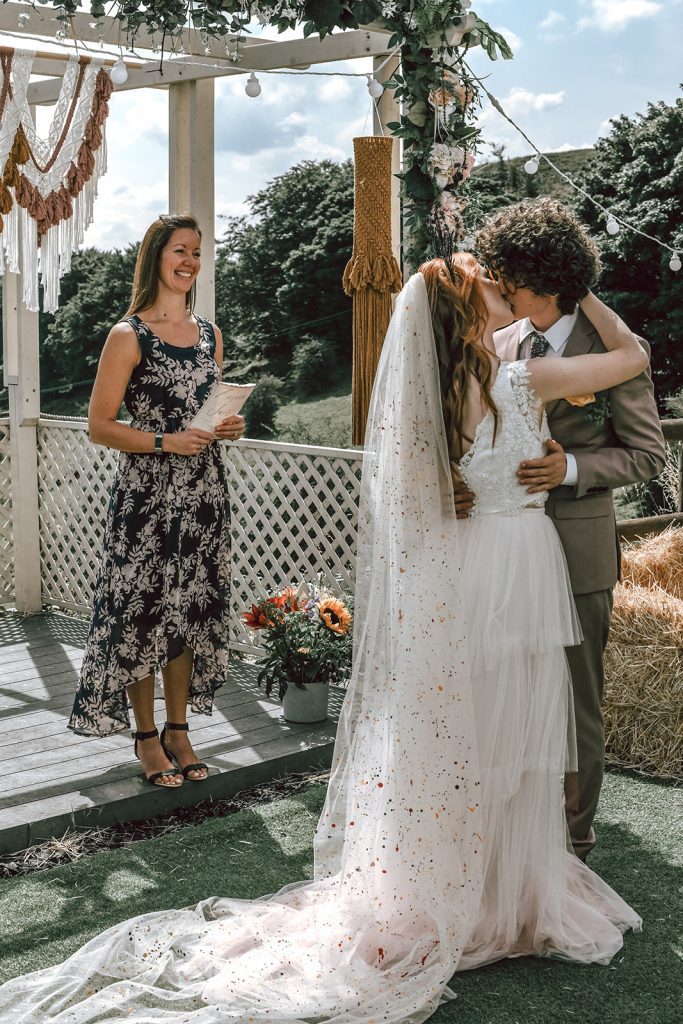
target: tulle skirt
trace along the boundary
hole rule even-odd
[[[615,892],[571,852],[563,806],[563,772],[576,769],[576,749],[570,674],[564,648],[580,642],[581,635],[561,544],[553,524],[541,509],[527,509],[515,515],[478,515],[463,523],[460,534],[471,653],[473,700],[480,767],[484,874],[483,894],[477,925],[458,967],[463,971],[510,955],[553,955],[577,961],[607,963],[622,944],[622,933],[629,928],[640,930],[640,918]]]

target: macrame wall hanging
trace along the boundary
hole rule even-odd
[[[373,137],[354,138],[355,191],[353,253],[345,269],[342,282],[346,293],[353,296],[353,364],[352,381],[353,403],[353,444],[362,446],[374,379],[384,339],[391,316],[391,296],[402,287],[401,271],[392,251],[391,226],[391,183],[393,138]]]
[[[53,313],[58,307],[60,277],[70,269],[72,253],[83,243],[85,232],[93,218],[93,207],[99,177],[106,171],[106,148],[104,130],[113,85],[100,59],[81,56],[69,56],[47,138],[39,136],[26,98],[34,53],[0,47],[0,245],[0,271],[22,272],[24,285],[23,299],[27,308],[36,312],[39,307],[39,276],[44,289],[43,310]]]

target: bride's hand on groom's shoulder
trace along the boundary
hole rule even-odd
[[[475,494],[472,492],[462,476],[457,462],[451,461],[451,473],[453,482],[454,500],[457,519],[466,519],[474,508],[475,500]]]

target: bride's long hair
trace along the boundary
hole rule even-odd
[[[456,457],[461,453],[464,441],[469,443],[473,441],[462,429],[465,400],[472,376],[478,381],[484,405],[494,414],[494,443],[498,424],[498,411],[491,393],[492,366],[487,353],[477,344],[488,318],[488,308],[476,281],[481,270],[477,261],[470,253],[456,252],[447,260],[441,257],[431,259],[420,266],[419,271],[425,279],[431,312],[437,352],[445,432],[451,456]]]

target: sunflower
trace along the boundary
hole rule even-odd
[[[351,624],[352,619],[351,615],[346,606],[342,601],[333,597],[325,596],[321,598],[319,608],[319,615],[326,627],[338,634],[343,634],[347,632]]]

